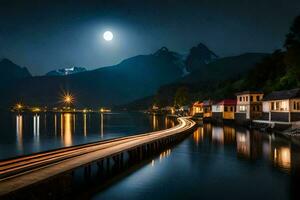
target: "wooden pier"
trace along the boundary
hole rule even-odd
[[[179,124],[172,128],[164,130],[142,134],[97,142],[54,150],[30,155],[6,160],[0,161],[0,196],[9,196],[19,191],[46,181],[64,174],[72,174],[74,170],[84,166],[84,172],[87,177],[91,172],[91,164],[96,163],[99,168],[105,167],[104,165],[110,166],[110,162],[113,162],[117,168],[122,166],[124,161],[125,155],[130,160],[139,160],[145,155],[156,151],[166,145],[171,144],[183,137],[186,133],[190,131],[195,127],[196,123],[188,118],[178,118]]]

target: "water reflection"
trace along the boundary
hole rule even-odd
[[[104,116],[102,112],[100,115],[100,134],[102,139],[104,135],[103,136],[104,132],[104,125],[103,120],[104,122]]]
[[[83,115],[83,130],[84,136],[87,136],[87,115],[85,112]],[[74,124],[75,126],[75,123]]]
[[[171,149],[168,149],[160,153],[159,158],[159,162],[160,162],[164,159],[169,157],[171,154]],[[155,166],[156,162],[156,160],[154,159],[152,159],[151,164],[152,167]]]
[[[33,116],[33,128],[34,140],[36,145],[39,146],[40,139],[39,141],[40,135],[40,116],[36,114],[36,115]]]
[[[257,199],[299,199],[299,188],[300,178],[299,174],[300,158],[300,148],[286,138],[276,135],[272,136],[266,133],[230,126],[216,126],[209,124],[205,124],[196,130],[195,129],[194,133],[172,149],[172,153],[165,151],[147,165],[135,168],[135,172],[129,174],[125,171],[124,176],[98,192],[92,199],[124,199],[124,191],[129,199],[137,200],[140,199],[244,199],[248,200]]]
[[[249,131],[245,131],[247,132],[237,132],[236,136],[237,148],[237,154],[241,156],[246,158],[250,158],[251,154],[250,143],[250,135]]]
[[[195,143],[198,145],[200,140],[201,141],[202,141],[204,137],[203,127],[199,127],[193,134],[193,138]]]
[[[291,150],[289,146],[276,146],[272,147],[273,160],[274,166],[276,166],[284,170],[289,171],[290,171],[291,167]]]
[[[1,126],[2,133],[0,136],[0,146],[5,146],[1,152],[0,150],[0,159],[3,159],[20,155],[27,154],[59,148],[72,145],[77,145],[85,143],[98,141],[104,139],[109,139],[126,136],[139,133],[149,132],[153,130],[157,130],[164,129],[166,125],[169,127],[175,125],[174,120],[156,115],[153,120],[151,116],[140,113],[74,113],[70,114],[56,113],[22,113],[18,114],[4,113],[0,113],[0,116],[3,120]]]
[[[72,115],[73,121],[73,132],[77,131],[75,130],[76,128],[76,115],[74,114]],[[86,134],[85,135],[86,137]]]
[[[235,142],[235,128],[229,126],[225,126],[223,127],[224,135],[224,143],[227,144],[234,144]]]
[[[152,115],[152,119],[153,131],[159,130],[158,129],[158,117],[154,114]]]
[[[73,123],[72,118],[73,118],[71,114],[69,113],[64,113],[66,114],[62,114],[61,119],[62,117],[62,125],[61,123],[62,133],[61,131],[62,135],[64,144],[64,146],[71,146],[72,144],[72,121]]]
[[[21,115],[17,115],[16,118],[16,135],[17,147],[19,151],[22,151],[23,149],[23,116]]]
[[[272,135],[272,136],[266,133],[262,133],[258,131],[241,128],[236,128],[232,126],[213,126],[210,124],[205,124],[198,128],[193,134],[193,141],[198,145],[206,141],[211,141],[213,145],[223,146],[230,145],[235,145],[236,154],[238,158],[242,158],[248,160],[258,160],[263,158],[269,160],[274,166],[282,171],[287,172],[291,171],[292,167],[297,168],[299,167],[293,166],[293,154],[298,155],[300,151],[299,147],[294,148],[294,153],[291,147],[291,142],[280,137]],[[294,165],[300,166],[300,159],[297,159],[298,162],[295,162]]]
[[[56,136],[57,134],[57,116],[58,115],[54,114],[54,132]]]
[[[168,149],[160,153],[159,160],[161,160],[170,156],[171,152],[171,149]]]
[[[222,128],[220,127],[213,127],[212,130],[212,141],[217,144],[224,144],[224,132]]]

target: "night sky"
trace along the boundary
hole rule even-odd
[[[91,69],[116,64],[126,58],[140,54],[149,54],[164,46],[180,53],[187,53],[191,47],[200,42],[205,44],[218,55],[223,56],[236,55],[247,52],[269,52],[282,47],[285,36],[294,17],[300,14],[300,0],[206,0],[190,1],[186,0],[180,1],[171,0],[149,1],[142,0],[132,1],[113,0],[93,1],[27,1],[0,0],[0,58],[7,57],[19,65],[28,67],[32,74],[37,75],[42,74],[57,68],[75,66],[81,66]],[[114,35],[114,40],[108,43],[103,40],[102,35],[105,30],[111,30]]]

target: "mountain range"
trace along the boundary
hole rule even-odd
[[[251,53],[233,57],[221,58],[203,44],[199,44],[191,49],[188,55],[184,56],[178,53],[171,51],[167,48],[163,47],[152,54],[135,56],[124,60],[117,65],[99,68],[95,70],[85,71],[69,74],[62,77],[60,73],[53,76],[31,76],[26,68],[18,66],[6,58],[0,62],[1,75],[3,76],[2,82],[1,93],[6,95],[7,98],[0,100],[0,103],[4,106],[11,105],[17,102],[21,102],[31,105],[47,105],[51,106],[59,103],[64,92],[71,92],[75,97],[75,104],[79,107],[88,106],[88,107],[111,106],[122,105],[148,96],[152,96],[165,86],[186,83],[195,83],[202,81],[224,80],[245,73],[267,54]]]
[[[5,58],[0,61],[0,71],[1,69],[0,77],[0,81],[1,85],[6,83],[10,83],[13,81],[15,81],[24,78],[31,77],[31,75],[29,71],[28,71],[26,67],[21,67],[17,65],[8,59]]]

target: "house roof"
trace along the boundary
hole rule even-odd
[[[217,103],[219,105],[236,105],[237,104],[237,100],[235,99],[225,99]]]
[[[287,90],[279,91],[275,91],[267,95],[263,98],[263,101],[277,100],[290,99],[296,98],[300,98],[300,88],[295,88],[297,89]]]
[[[198,101],[197,101],[192,105],[196,107],[200,107],[204,104],[202,102]]]
[[[240,95],[251,94],[263,94],[263,92],[259,91],[244,91],[236,93],[236,95]]]
[[[209,106],[213,104],[214,103],[210,100],[204,100],[203,102],[203,106]]]

